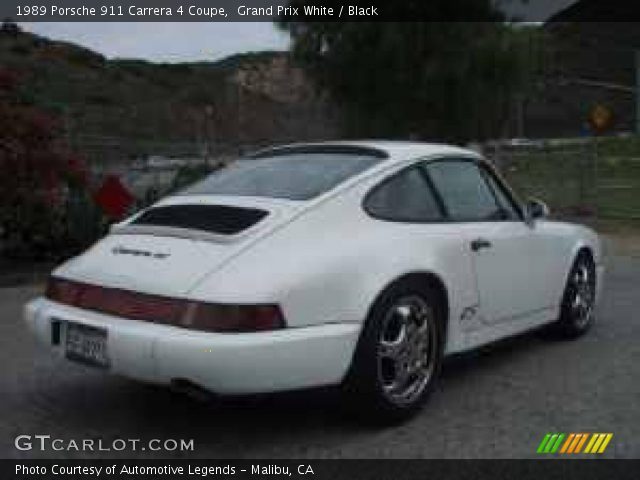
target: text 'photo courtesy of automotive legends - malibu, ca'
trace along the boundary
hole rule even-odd
[[[243,158],[113,226],[105,238],[52,272],[45,295],[26,304],[25,319],[33,334],[56,355],[145,382],[204,390],[224,396],[334,386],[344,395],[344,404],[376,421],[398,421],[416,413],[432,390],[444,357],[545,325],[559,337],[575,338],[592,326],[604,272],[599,237],[587,227],[549,220],[547,206],[538,200],[521,201],[490,165],[476,152],[451,146],[410,142],[344,142],[287,145],[263,150]]]

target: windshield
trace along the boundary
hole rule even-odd
[[[362,152],[354,153],[332,152],[292,152],[239,160],[209,176],[183,191],[181,195],[226,195],[268,197],[302,201],[311,199],[331,189],[347,179],[362,172],[379,161],[381,156]]]

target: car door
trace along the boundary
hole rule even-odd
[[[457,159],[447,158],[426,163],[424,167],[445,208],[447,218],[456,225],[456,230],[470,249],[480,306],[481,321],[488,325],[525,318],[544,306],[544,270],[535,260],[542,245],[536,238],[532,230],[524,221],[518,205],[488,169],[475,159]]]

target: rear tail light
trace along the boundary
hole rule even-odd
[[[52,277],[50,277],[47,286],[45,296],[50,299],[66,304],[74,305],[80,293],[80,284],[73,282],[66,281]]]
[[[189,304],[183,318],[183,327],[200,330],[224,332],[241,332],[264,331],[280,329],[285,327],[284,319],[279,307],[274,305],[240,305],[236,306],[193,302]]]
[[[182,300],[178,300],[160,296],[136,293],[120,289],[108,288],[50,277],[46,292],[46,297],[54,301],[80,308],[123,317],[136,320],[149,321],[157,323],[178,324],[181,318],[186,303]]]
[[[280,308],[276,305],[227,305],[196,302],[155,295],[139,293],[120,289],[97,286],[58,278],[50,276],[45,295],[50,300],[84,309],[131,319],[171,325],[196,330],[215,332],[249,332],[275,330],[285,328],[286,324]]]

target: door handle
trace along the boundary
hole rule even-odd
[[[491,248],[492,246],[491,242],[483,238],[479,238],[472,241],[471,242],[471,247],[472,251],[476,252],[484,248]]]

